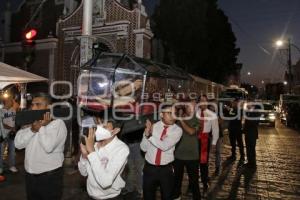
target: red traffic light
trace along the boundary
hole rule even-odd
[[[31,29],[25,33],[25,38],[28,40],[32,40],[36,37],[37,33],[37,30],[35,29]]]

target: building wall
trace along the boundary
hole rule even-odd
[[[13,66],[19,67],[21,69],[26,70],[32,73],[45,77],[45,78],[54,79],[54,74],[50,72],[52,72],[56,64],[57,64],[55,59],[57,56],[57,38],[47,38],[49,39],[36,40],[36,44],[34,47],[35,56],[34,57],[34,62],[26,69],[24,63],[24,58],[26,54],[23,51],[22,46],[20,42],[14,43],[5,44],[0,50],[4,53],[4,62],[9,64]]]
[[[278,100],[280,96],[280,94],[284,94],[285,93],[284,88],[284,87],[283,83],[267,83],[265,87],[266,98],[269,100]]]
[[[294,86],[293,90],[296,94],[300,94],[300,59],[292,68],[293,78],[294,82]]]
[[[300,60],[296,63],[297,64],[292,67],[292,72],[295,86],[296,85],[300,85]]]

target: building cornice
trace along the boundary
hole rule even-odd
[[[93,28],[93,36],[103,35],[107,35],[116,34],[121,37],[127,36],[128,35],[130,22],[126,20],[121,20],[123,21],[118,21],[105,24],[105,26],[98,25],[94,25]],[[75,27],[70,27],[62,29],[63,32],[64,30],[65,36],[65,40],[73,40],[75,36],[76,37],[77,37],[81,35],[81,27],[77,26],[73,26]]]
[[[38,50],[56,49],[57,47],[58,39],[56,38],[48,38],[46,39],[36,40],[35,49]],[[12,42],[14,43],[10,43],[2,44],[4,45],[0,48],[4,48],[5,49],[5,53],[20,52],[22,51],[22,42]]]
[[[133,33],[136,34],[143,34],[149,39],[153,38],[154,34],[149,30],[144,28],[140,29],[137,29],[133,30]]]

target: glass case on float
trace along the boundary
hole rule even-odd
[[[82,69],[80,75],[78,83],[78,98],[82,106],[93,111],[102,111],[105,109],[119,109],[126,113],[147,114],[154,112],[140,105],[149,102],[159,103],[170,100],[170,98],[175,100],[177,96],[177,93],[183,93],[187,87],[187,81],[190,77],[182,70],[177,68],[173,68],[167,65],[159,64],[152,61],[123,54],[106,53],[102,53],[94,62]]]

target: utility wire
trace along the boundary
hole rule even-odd
[[[246,31],[243,28],[240,24],[231,17],[228,16],[229,20],[245,35],[252,41],[254,42],[256,46],[266,54],[268,55],[272,55],[271,54],[268,50],[258,43],[256,39],[253,37]]]
[[[43,5],[47,0],[42,0],[40,4],[38,6],[33,14],[30,19],[25,26],[24,29],[26,29],[30,24],[39,12],[41,9]]]

